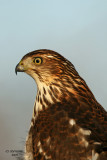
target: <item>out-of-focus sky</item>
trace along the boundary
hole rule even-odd
[[[33,108],[34,101],[36,96],[36,86],[34,80],[28,76],[23,73],[19,73],[17,77],[14,71],[16,64],[21,60],[22,56],[29,52],[37,49],[41,49],[45,48],[54,50],[60,53],[72,62],[75,66],[77,70],[80,74],[85,80],[99,102],[103,107],[107,109],[107,0],[53,0],[0,0],[0,160],[14,160],[16,156],[12,156],[11,150],[20,150],[24,148],[25,141],[27,133],[29,129]]]

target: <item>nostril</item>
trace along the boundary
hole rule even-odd
[[[22,60],[19,64],[19,65],[23,65],[23,64]]]

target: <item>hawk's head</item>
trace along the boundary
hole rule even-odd
[[[34,79],[37,83],[37,86],[39,82],[43,82],[48,85],[49,83],[49,85],[53,83],[57,83],[58,80],[63,81],[68,79],[69,82],[69,76],[71,75],[73,77],[78,77],[78,74],[75,69],[73,65],[69,61],[59,54],[53,51],[49,50],[37,50],[32,52],[31,52],[25,55],[22,59],[18,64],[15,69],[16,73],[19,72],[25,72],[30,75],[30,76],[34,78]]]
[[[49,103],[55,103],[56,101],[60,102],[62,101],[75,99],[75,102],[77,102],[77,97],[81,99],[81,100],[85,102],[88,101],[92,101],[92,99],[94,99],[93,95],[87,86],[85,82],[79,75],[75,69],[72,63],[70,62],[65,58],[59,54],[53,51],[49,50],[36,50],[25,55],[22,59],[18,64],[15,69],[16,73],[19,72],[25,72],[31,76],[32,77],[33,77],[37,84],[38,88],[37,98],[36,105],[40,107],[35,107],[41,109],[42,108],[44,103],[46,106],[49,106]],[[88,96],[88,100],[87,98]]]

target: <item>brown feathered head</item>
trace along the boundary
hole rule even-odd
[[[78,74],[75,69],[72,63],[59,54],[53,51],[44,49],[46,50],[37,50],[29,53],[25,55],[22,59],[18,64],[15,70],[17,75],[17,72],[25,72],[34,78],[38,85],[38,81],[40,81],[46,83],[47,85],[59,80],[59,79],[64,81],[66,78],[66,80],[69,79],[70,74],[73,77],[78,77]]]

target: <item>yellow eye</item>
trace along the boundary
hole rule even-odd
[[[34,62],[36,65],[40,65],[42,63],[42,59],[40,57],[36,57],[34,60]]]

